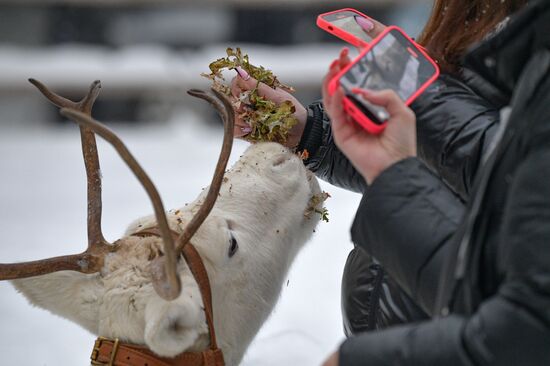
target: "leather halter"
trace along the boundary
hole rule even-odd
[[[207,272],[203,262],[195,247],[190,242],[183,247],[183,255],[199,287],[203,301],[205,314],[210,336],[210,345],[208,349],[201,352],[185,352],[173,358],[160,357],[155,354],[145,347],[121,342],[117,339],[113,340],[100,337],[96,340],[91,357],[92,365],[129,366],[225,366],[222,350],[218,348],[216,338],[213,321],[213,314],[211,288]],[[160,230],[155,227],[142,230],[131,235],[141,237],[153,236],[161,237]],[[180,236],[177,232],[171,231],[175,241]]]

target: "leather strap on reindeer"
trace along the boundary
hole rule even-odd
[[[158,356],[153,353],[147,348],[135,345],[121,343],[117,340],[112,340],[100,337],[96,340],[92,354],[92,365],[115,366],[207,366],[214,365],[219,366],[224,365],[223,356],[221,350],[212,351],[210,349],[204,352],[189,352],[183,353],[173,358],[167,358]]]
[[[208,273],[200,256],[193,244],[189,243],[183,247],[183,255],[199,287],[203,301],[205,314],[210,336],[210,348],[202,352],[185,352],[173,358],[165,358],[156,355],[146,348],[100,337],[96,341],[91,357],[93,365],[132,366],[224,366],[223,352],[218,348],[216,338],[213,320],[213,311],[211,290]],[[142,237],[152,236],[163,237],[158,227],[141,230],[131,235]],[[171,231],[175,241],[179,236],[177,232]]]

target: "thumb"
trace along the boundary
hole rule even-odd
[[[374,91],[357,88],[353,88],[352,92],[363,97],[364,99],[373,104],[379,106],[384,107],[390,115],[390,119],[399,119],[403,118],[407,119],[413,117],[414,119],[414,114],[412,111],[396,93],[392,90]]]
[[[258,92],[260,96],[277,103],[280,103],[288,99],[289,94],[286,92],[278,89],[274,89],[266,84],[258,81],[247,73],[245,70],[240,67],[237,67],[236,70],[238,74],[236,78],[236,85],[235,89],[239,90],[231,90],[238,92],[233,94],[236,95],[240,94],[240,92],[249,91],[257,88]]]
[[[243,69],[243,68],[239,66],[235,68],[235,69],[238,75],[237,79],[236,77],[236,82],[239,88],[240,87],[243,91],[250,90],[251,90],[255,88],[258,82],[255,78],[251,77],[248,72]]]
[[[355,20],[357,23],[370,37],[375,38],[385,30],[386,26],[379,22],[371,18],[366,18],[359,16],[355,15]]]

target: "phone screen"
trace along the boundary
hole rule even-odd
[[[392,89],[400,96],[403,101],[407,101],[419,89],[434,76],[436,69],[432,63],[421,53],[411,43],[402,33],[396,30],[391,30],[378,42],[355,64],[340,78],[340,82],[347,96],[375,122],[384,123],[390,116],[383,107],[376,106],[355,95],[351,90],[356,87],[364,89],[378,91],[388,89]]]
[[[356,13],[352,11],[342,11],[325,15],[321,18],[330,23],[334,26],[343,30],[348,33],[352,34],[358,38],[367,42],[370,42],[372,39],[357,23],[355,19],[357,17],[362,17],[361,15]]]

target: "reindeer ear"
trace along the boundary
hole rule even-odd
[[[168,357],[173,357],[193,347],[202,335],[208,335],[208,329],[203,309],[200,293],[191,288],[184,288],[181,294],[176,300],[170,301],[166,301],[157,296],[153,296],[146,307],[145,318],[145,341],[147,345],[152,351],[161,356]]]
[[[55,314],[68,319],[80,325],[94,334],[98,334],[99,304],[104,293],[104,288],[96,275],[87,275],[72,271],[61,271],[41,276],[29,278],[13,280],[12,283],[33,305],[43,308]]]

